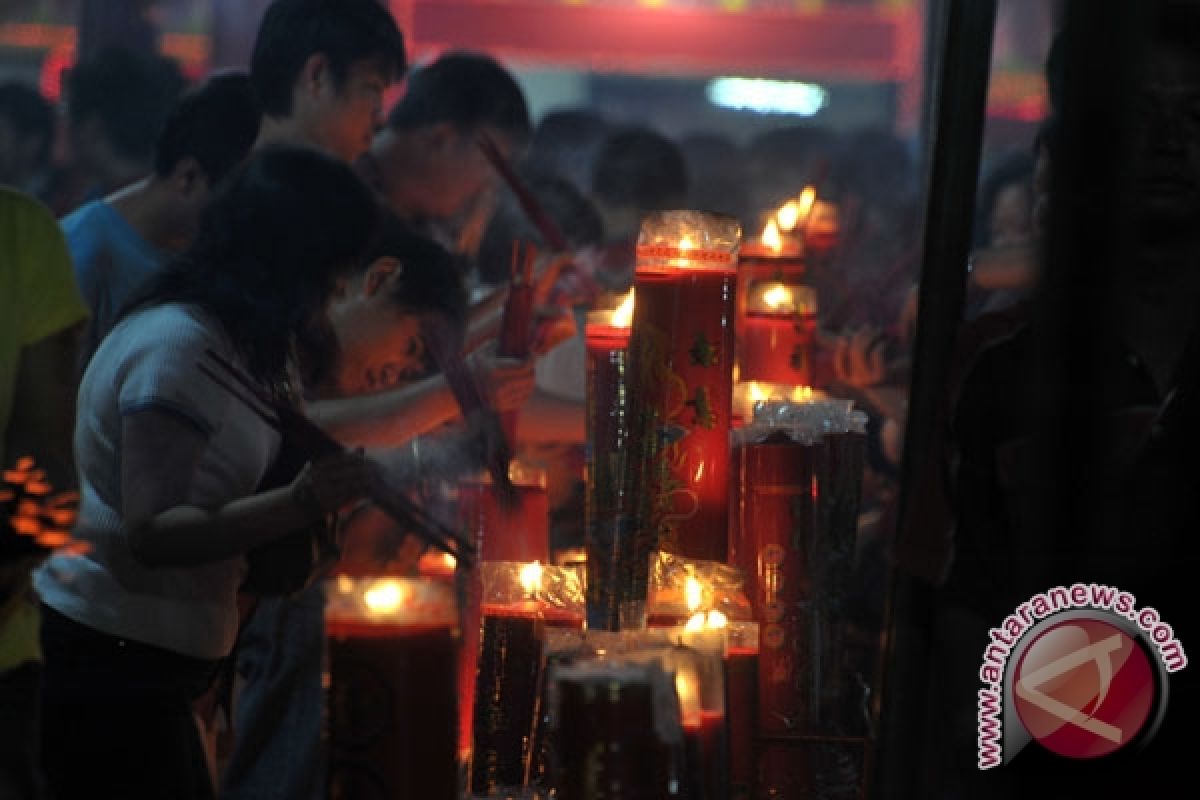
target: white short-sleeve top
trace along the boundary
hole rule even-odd
[[[251,409],[197,368],[210,348],[237,365],[241,361],[218,323],[194,305],[166,304],[138,311],[121,321],[104,340],[88,366],[79,390],[74,443],[81,497],[75,536],[91,545],[84,555],[56,553],[35,574],[35,587],[46,604],[75,621],[114,636],[127,638],[198,658],[215,659],[230,653],[237,633],[236,593],[246,571],[244,556],[193,567],[148,567],[133,557],[122,521],[122,417],[150,408],[178,415],[206,435],[206,446],[192,472],[186,504],[210,510],[255,492],[281,444],[278,432]]]

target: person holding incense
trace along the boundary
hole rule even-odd
[[[524,148],[532,130],[526,98],[510,72],[486,54],[451,52],[409,75],[404,93],[388,114],[385,126],[376,134],[367,152],[357,162],[358,169],[396,215],[420,230],[431,233],[455,250],[459,234],[473,211],[490,217],[492,195],[500,179],[479,146],[484,137],[508,160]]]
[[[82,380],[75,443],[82,498],[75,536],[91,545],[83,556],[56,555],[38,571],[35,584],[43,602],[42,642],[47,661],[42,701],[44,760],[55,797],[210,798],[214,792],[190,706],[233,647],[238,625],[237,591],[246,571],[245,553],[325,519],[368,493],[366,461],[356,452],[313,461],[288,484],[258,492],[282,441],[269,413],[211,380],[202,370],[210,353],[234,365],[259,392],[281,404],[297,402],[300,364],[321,355],[313,346],[330,303],[363,249],[377,217],[370,193],[346,166],[314,151],[274,146],[257,154],[212,201],[191,246],[150,288],[144,300],[122,320],[100,346]]]

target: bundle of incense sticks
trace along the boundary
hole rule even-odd
[[[0,474],[0,529],[6,524],[16,536],[0,543],[0,551],[7,557],[41,554],[49,550],[65,547],[80,552],[86,551],[87,543],[72,539],[69,532],[75,521],[79,496],[78,492],[64,492],[55,494],[43,470],[36,467],[34,458],[26,456],[18,459],[14,466]]]
[[[566,253],[572,248],[564,233],[546,211],[532,191],[514,170],[492,139],[482,134],[479,138],[479,147],[513,194],[527,217],[537,230],[546,244],[553,252]],[[551,305],[561,305],[572,293],[571,281],[584,286],[595,283],[591,275],[577,264],[573,263],[569,266],[570,274],[559,280],[551,291],[547,303]]]
[[[555,251],[563,252],[569,249],[569,243],[561,230],[543,208],[533,193],[520,178],[492,139],[482,134],[479,138],[479,145],[483,153],[511,190],[527,216],[537,229],[547,245]]]
[[[219,374],[205,362],[198,363],[198,369],[243,403],[265,422],[274,428],[314,459],[345,452],[345,447],[297,410],[268,396],[238,368],[216,352],[207,349],[206,355],[225,375]],[[406,497],[401,490],[391,484],[387,470],[380,463],[368,461],[372,468],[371,473],[370,500],[407,531],[418,536],[428,544],[455,557],[460,564],[468,565],[473,562],[475,554],[471,543],[427,514]]]
[[[476,377],[467,366],[457,345],[458,337],[454,336],[447,323],[437,315],[431,315],[422,321],[422,336],[426,347],[445,377],[465,420],[475,419],[483,426],[482,431],[485,441],[485,464],[498,496],[507,506],[516,505],[517,493],[509,475],[508,468],[513,456],[509,441],[501,430],[499,416],[487,401],[487,395],[478,384]]]
[[[533,332],[534,294],[533,269],[537,250],[532,244],[513,241],[510,288],[503,315],[498,344],[498,356],[523,359],[529,357]],[[511,411],[503,413],[501,421],[505,436],[511,448],[515,450],[519,411]]]

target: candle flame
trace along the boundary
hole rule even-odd
[[[778,225],[776,223],[775,219],[771,219],[767,223],[761,235],[761,241],[764,246],[768,248],[778,256],[783,250],[783,242]]]
[[[685,625],[685,632],[693,633],[705,630],[716,630],[728,627],[728,618],[724,613],[718,610],[711,610],[706,613],[701,611],[693,614]]]
[[[815,399],[815,394],[813,388],[809,386],[798,386],[793,389],[791,397],[793,402],[810,402]]]
[[[803,219],[806,223],[812,212],[816,202],[816,188],[810,185],[805,187],[802,191],[797,201],[797,221]]]
[[[689,575],[686,579],[685,586],[685,599],[689,613],[698,611],[703,602],[703,585],[694,577]]]
[[[701,707],[699,693],[699,682],[698,677],[693,670],[681,668],[675,674],[675,687],[680,706],[680,712],[683,719],[693,719],[699,715]]]
[[[364,592],[363,599],[368,611],[372,613],[385,614],[395,611],[405,600],[401,585],[397,580],[382,580],[377,582]]]
[[[794,297],[792,291],[782,284],[776,284],[764,292],[762,296],[763,303],[771,310],[778,310],[786,306],[794,306]]]
[[[794,230],[799,221],[801,214],[801,208],[800,203],[796,200],[790,200],[781,207],[776,213],[775,220],[782,231],[790,232]]]
[[[678,241],[678,248],[684,251],[696,248],[695,244],[689,235],[685,235]]]
[[[443,563],[448,569],[452,570],[456,568],[457,561],[454,555],[447,553],[442,553],[442,559]]]
[[[523,565],[520,570],[519,577],[521,585],[527,594],[533,595],[540,589],[543,569],[539,562],[536,561],[529,564]]]
[[[615,327],[625,328],[631,326],[634,309],[635,295],[634,290],[630,290],[613,313],[612,320],[612,325]]]

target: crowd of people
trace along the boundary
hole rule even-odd
[[[21,797],[322,797],[322,586],[245,599],[248,554],[342,517],[346,556],[410,570],[419,552],[411,543],[381,554],[372,537],[390,523],[360,509],[381,459],[412,487],[477,471],[486,432],[463,414],[425,339],[428,330],[449,331],[494,410],[522,412],[518,451],[548,469],[553,553],[583,546],[584,376],[580,313],[631,286],[638,221],[649,211],[689,206],[732,214],[751,235],[770,212],[809,184],[839,207],[839,240],[808,267],[820,304],[828,388],[869,410],[871,442],[861,551],[862,625],[878,626],[902,454],[919,257],[917,176],[911,152],[897,136],[874,130],[838,137],[816,127],[780,128],[744,144],[704,132],[680,140],[585,109],[554,110],[535,121],[514,75],[485,53],[450,52],[419,68],[408,63],[403,34],[376,0],[275,0],[262,19],[247,72],[219,72],[190,87],[170,60],[113,48],[75,65],[64,85],[69,163],[54,162],[59,115],[34,89],[10,82],[0,90],[0,467],[32,453],[54,487],[81,493],[74,535],[87,549],[5,567],[0,610],[0,793]],[[984,341],[1017,329],[1036,281],[1036,246],[1044,235],[1049,160],[1057,124],[1049,121],[1028,152],[997,160],[982,184],[968,306],[955,382],[969,397],[942,445],[971,457],[989,384],[968,369]],[[538,243],[540,296],[557,280],[558,323],[530,360],[503,358],[495,350],[515,239]],[[484,140],[508,160],[568,240],[568,252],[554,252],[484,154]],[[345,447],[337,454],[299,452],[279,409],[299,410]],[[232,364],[251,396],[236,396],[199,367]],[[956,560],[949,587],[976,580],[970,552]],[[956,510],[948,501],[932,514],[949,529]],[[404,91],[385,114],[384,96],[402,79]],[[214,745],[220,715],[234,737]],[[563,280],[566,261],[580,281]]]

